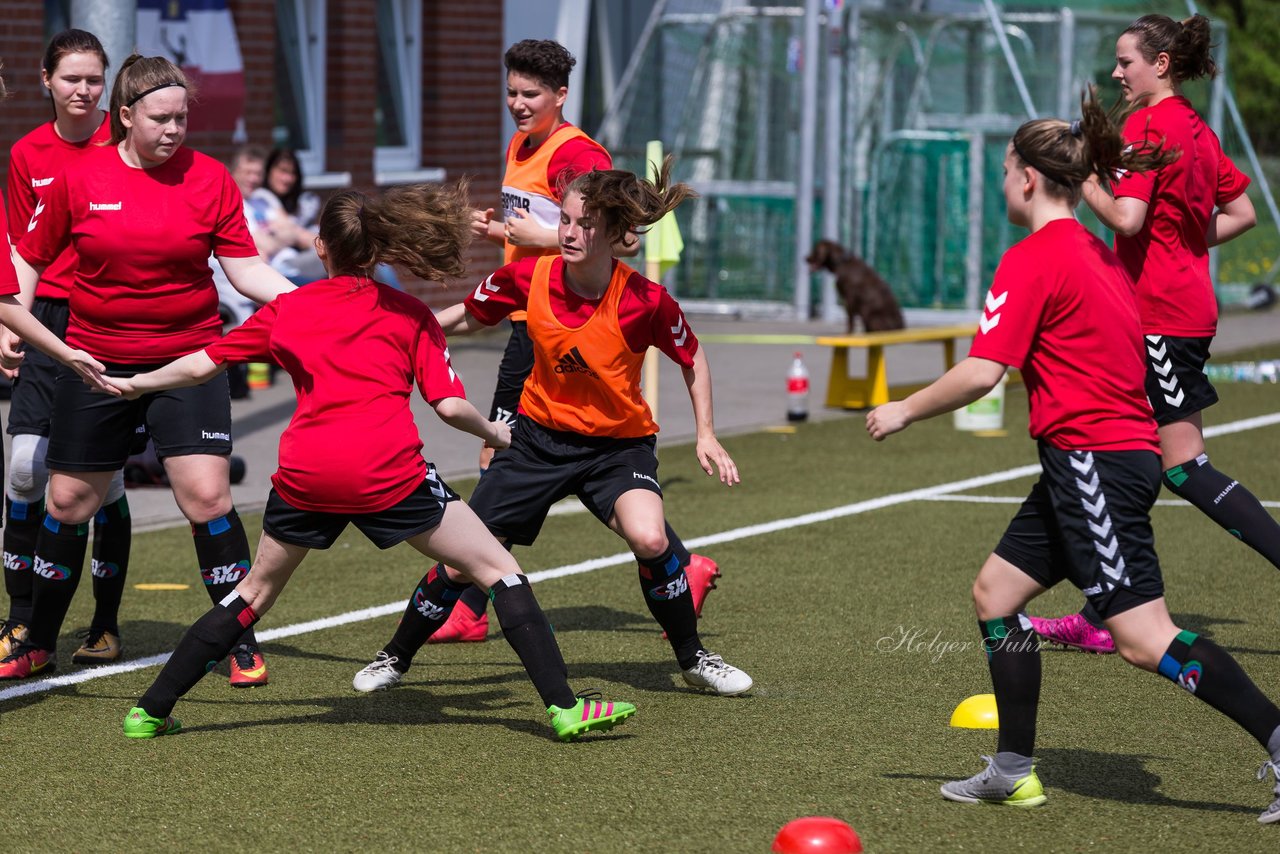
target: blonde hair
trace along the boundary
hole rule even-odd
[[[128,129],[123,123],[119,113],[122,107],[133,107],[138,100],[154,91],[172,86],[177,86],[187,90],[189,97],[194,95],[190,81],[180,68],[166,58],[158,56],[144,57],[135,53],[126,59],[120,69],[113,85],[109,107],[111,130],[110,144],[119,144],[128,134]]]
[[[574,177],[562,191],[562,198],[574,191],[582,196],[584,208],[600,218],[605,230],[605,235],[611,245],[619,242],[631,232],[641,233],[687,199],[697,197],[697,193],[683,183],[672,183],[670,179],[675,157],[668,155],[662,164],[656,181],[650,181],[625,170],[594,170]]]
[[[1012,139],[1012,148],[1019,161],[1035,169],[1047,179],[1046,187],[1051,195],[1068,200],[1073,206],[1080,201],[1082,184],[1094,173],[1105,186],[1117,171],[1151,171],[1175,161],[1181,152],[1164,148],[1164,142],[1127,144],[1121,135],[1120,126],[1125,112],[1120,101],[1107,112],[1098,104],[1095,86],[1090,86],[1081,99],[1082,119],[1072,122],[1051,118],[1031,120],[1019,127]]]
[[[464,254],[471,241],[472,210],[467,191],[467,181],[447,186],[421,184],[395,188],[379,196],[368,196],[356,190],[342,190],[329,198],[319,218],[319,236],[324,242],[332,275],[368,274],[377,264],[386,263],[401,267],[424,279],[437,281],[464,276],[467,270]]]

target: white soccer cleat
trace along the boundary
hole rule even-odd
[[[385,651],[379,651],[373,662],[365,667],[356,674],[353,680],[353,687],[357,691],[366,693],[385,690],[393,687],[401,681],[403,674],[393,666],[399,661],[397,657],[388,655]]]
[[[710,689],[720,696],[736,696],[748,691],[753,685],[753,680],[747,673],[726,663],[720,655],[703,651],[698,653],[698,660],[694,667],[682,671],[684,682],[693,687]]]

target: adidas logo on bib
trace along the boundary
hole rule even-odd
[[[560,356],[554,370],[558,374],[565,374],[580,373],[588,375],[593,378],[598,378],[598,374],[588,366],[577,347],[573,347],[570,351]]]

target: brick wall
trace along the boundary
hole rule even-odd
[[[425,0],[423,12],[423,78],[422,96],[424,165],[444,167],[449,180],[470,176],[472,200],[478,208],[499,207],[502,166],[498,147],[505,127],[503,55],[503,0],[473,0],[465,4]],[[467,280],[431,286],[430,290],[414,289],[418,295],[434,307],[459,301],[478,280],[501,264],[501,253],[494,244],[477,240],[471,251],[471,275]]]
[[[373,186],[373,155],[376,142],[375,111],[377,95],[376,84],[377,45],[376,40],[376,0],[344,0],[328,4],[326,25],[327,37],[326,85],[327,89],[326,130],[326,169],[331,172],[351,172],[353,188],[368,190]]]
[[[10,94],[8,99],[0,102],[0,165],[7,172],[9,150],[13,143],[39,124],[52,119],[52,109],[40,79],[40,66],[44,49],[44,3],[25,0],[19,3],[5,3],[4,22],[0,29],[0,56],[5,66],[0,70]]]
[[[509,125],[503,105],[503,0],[473,0],[465,4],[434,0],[422,0],[422,167],[443,167],[450,181],[469,176],[476,207],[497,206],[502,168],[498,146]],[[376,0],[329,0],[327,16],[326,168],[332,172],[350,172],[355,188],[373,190],[376,134],[373,111],[376,104]],[[7,169],[8,149],[22,135],[53,116],[38,76],[45,41],[43,0],[18,0],[5,4],[5,25],[0,28],[0,51],[12,97],[0,104],[0,167]],[[275,115],[275,4],[269,0],[229,0],[245,67],[247,136],[250,142],[269,147]],[[491,243],[479,242],[472,248],[470,276],[445,286],[409,281],[406,288],[437,308],[455,302],[481,277],[500,265],[501,253]],[[226,162],[236,146],[225,132],[190,134],[187,144]]]

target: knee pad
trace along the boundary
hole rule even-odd
[[[114,474],[107,491],[104,501],[104,505],[110,505],[120,500],[125,494],[125,484],[122,469]]]
[[[11,500],[32,504],[42,501],[45,496],[49,478],[49,474],[45,459],[48,441],[47,437],[28,434],[20,434],[12,437],[8,480],[6,492]]]

